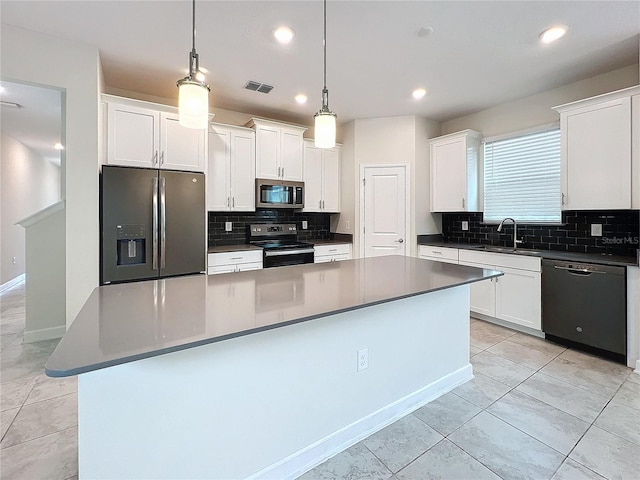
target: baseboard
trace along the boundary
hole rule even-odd
[[[37,330],[25,331],[23,335],[23,343],[32,343],[47,340],[53,339],[60,338],[65,334],[66,330],[66,326],[62,324],[62,326],[46,328]]]
[[[474,312],[470,312],[471,317],[499,325],[514,330],[534,336],[541,338],[544,338],[544,332],[528,327],[520,325],[503,320],[497,318]]]
[[[633,372],[637,374],[640,374],[640,360],[639,358],[636,362],[636,366],[634,371]]]
[[[24,273],[0,285],[0,293],[2,293],[25,281],[25,277],[26,279],[25,273]]]
[[[408,414],[473,378],[472,366],[468,363],[466,366],[394,402],[310,445],[250,476],[250,480],[267,479],[294,479],[338,453],[346,449]]]

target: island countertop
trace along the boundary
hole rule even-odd
[[[45,365],[47,375],[55,377],[75,375],[155,356],[320,318],[334,314],[471,283],[502,275],[499,271],[443,263],[403,256],[386,256],[318,264],[308,264],[210,276],[198,275],[96,287]]]

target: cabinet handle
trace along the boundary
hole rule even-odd
[[[281,167],[278,167],[278,172],[277,174],[278,178],[281,178]]]
[[[231,257],[230,260],[241,260],[243,259],[242,255],[241,257]]]
[[[563,192],[562,195],[561,205],[565,205],[565,195]]]
[[[158,161],[158,151],[155,151],[153,158],[153,164],[156,165],[157,165]]]
[[[335,252],[338,250],[336,249],[329,249],[329,252]]]
[[[319,200],[319,209],[322,209],[322,202],[323,201]]]
[[[227,197],[227,206],[230,207],[230,197]]]
[[[232,207],[235,207],[235,197],[232,197]]]
[[[283,166],[282,169],[282,178],[286,177],[285,176],[285,172],[284,174],[285,171],[285,169]]]
[[[432,251],[433,255],[434,254],[442,255],[442,252],[440,251]]]
[[[163,165],[164,163],[164,151],[162,151],[160,155],[160,165]]]
[[[465,208],[465,200],[466,199],[462,198],[462,208]]]
[[[325,202],[326,201],[322,200],[322,209],[325,209]]]

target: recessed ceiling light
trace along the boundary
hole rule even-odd
[[[417,88],[412,92],[412,96],[416,99],[420,99],[424,97],[426,94],[427,93],[425,89],[423,88]]]
[[[557,40],[565,35],[568,29],[568,27],[564,25],[558,25],[556,26],[550,27],[545,30],[541,33],[539,37],[542,43],[548,44],[553,42]]]
[[[64,150],[64,146],[60,143],[56,143],[54,146],[54,149],[59,150]]]
[[[282,44],[285,45],[289,44],[293,38],[295,34],[294,30],[287,26],[281,26],[276,29],[273,34],[277,41]]]
[[[307,96],[303,94],[299,94],[295,96],[295,101],[299,104],[305,104],[307,101]]]
[[[420,37],[425,37],[433,33],[433,28],[431,27],[426,27],[423,26],[418,30],[417,35]]]

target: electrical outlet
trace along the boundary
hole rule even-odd
[[[357,351],[357,371],[361,371],[367,369],[368,367],[368,348],[364,348]]]
[[[468,231],[469,229],[468,221],[462,221],[461,223],[461,227],[463,231]]]
[[[232,230],[232,222],[225,222],[225,231],[227,232],[231,232]]]
[[[346,230],[350,230],[351,228],[351,222],[348,220],[345,221],[345,226]]]
[[[308,221],[302,221],[302,229],[306,230],[307,228],[308,230]]]
[[[591,224],[591,236],[602,236],[602,224]]]

